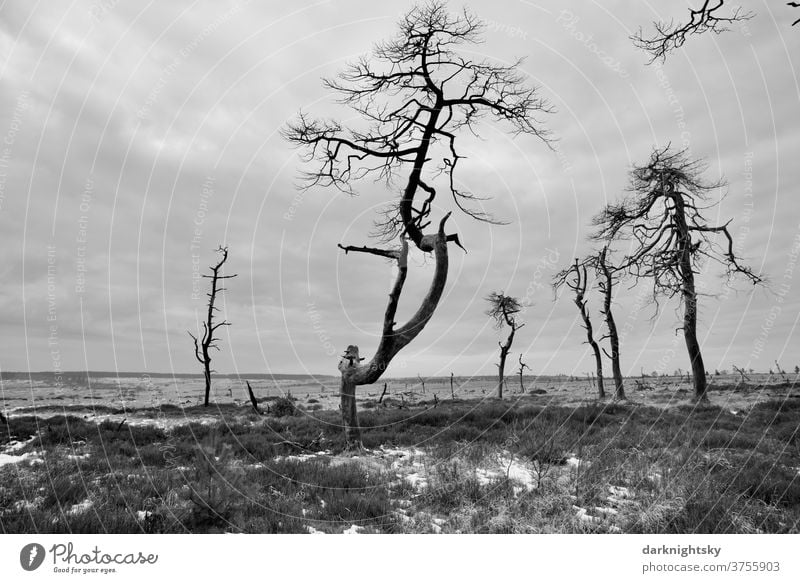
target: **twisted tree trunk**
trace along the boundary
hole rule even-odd
[[[599,257],[599,261],[605,280],[602,289],[604,296],[604,314],[608,331],[609,340],[611,351],[610,357],[612,364],[612,371],[615,387],[615,395],[617,399],[624,399],[625,397],[623,378],[621,371],[618,333],[611,307],[613,291],[613,275],[607,264],[606,259],[607,247],[604,247]]]
[[[399,301],[407,274],[408,242],[402,237],[400,250],[389,251],[364,248],[344,247],[345,251],[354,251],[365,252],[395,259],[398,265],[398,273],[391,291],[384,316],[382,336],[374,356],[368,363],[362,365],[358,347],[354,345],[349,346],[339,363],[338,368],[341,373],[341,413],[348,447],[361,447],[361,435],[357,415],[355,392],[357,386],[375,383],[385,371],[396,354],[407,345],[421,332],[432,316],[440,300],[446,283],[449,264],[447,244],[454,237],[445,235],[444,228],[450,212],[440,221],[438,233],[430,235],[425,235],[422,240],[423,246],[433,249],[435,264],[434,274],[429,290],[416,312],[404,326],[396,327],[395,317]]]
[[[677,229],[679,262],[679,270],[682,282],[682,295],[685,309],[684,313],[683,330],[684,338],[690,360],[694,385],[694,401],[707,401],[707,384],[706,373],[697,334],[697,309],[698,305],[692,261],[693,245],[690,232],[686,221],[684,201],[680,195],[672,195],[675,206],[674,218]]]

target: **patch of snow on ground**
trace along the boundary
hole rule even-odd
[[[90,457],[90,453],[86,453],[84,454],[73,454],[67,455],[67,458],[73,460],[84,460],[89,458]]]
[[[17,440],[11,441],[3,448],[2,453],[6,453],[18,451],[22,449],[26,446],[34,441],[38,437],[35,435],[24,441],[19,441]]]
[[[323,531],[318,530],[311,526],[307,525],[306,524],[305,528],[308,534],[327,534]]]
[[[152,512],[143,510],[139,510],[141,511],[137,511],[137,518],[138,520],[143,522],[144,521],[151,516],[152,516]]]
[[[39,458],[37,453],[29,452],[21,455],[9,455],[4,453],[0,453],[0,467],[11,464],[13,464],[28,460],[32,463],[40,463],[43,461]]]
[[[326,451],[314,452],[310,453],[293,455],[283,456],[276,456],[273,461],[305,461],[310,459],[314,459],[319,457],[332,455],[330,451],[324,450]]]
[[[493,481],[507,477],[511,480],[522,484],[525,490],[530,491],[536,488],[533,469],[527,466],[518,460],[508,457],[501,457],[499,460],[499,468],[494,469],[478,468],[476,471],[476,476],[480,484],[485,485]]]
[[[363,527],[358,526],[354,524],[353,523],[350,528],[343,531],[342,534],[359,534],[363,529]]]
[[[76,515],[81,514],[89,510],[93,505],[92,500],[87,499],[79,503],[72,505],[66,512],[66,514],[71,515]]]
[[[574,455],[569,457],[566,460],[566,464],[571,467],[577,468],[581,466],[585,465],[586,462],[582,461]]]
[[[421,489],[427,485],[427,479],[418,472],[414,472],[404,476],[405,480],[409,482],[414,489]]]

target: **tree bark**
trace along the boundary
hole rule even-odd
[[[341,404],[343,420],[348,447],[361,447],[361,434],[358,424],[355,397],[356,386],[376,383],[387,368],[394,356],[420,333],[432,316],[442,296],[446,282],[449,266],[449,258],[447,244],[450,237],[446,236],[443,228],[451,213],[447,213],[440,222],[438,233],[423,236],[423,244],[433,249],[435,261],[435,269],[429,290],[416,312],[403,326],[396,327],[395,316],[407,273],[408,242],[401,238],[401,248],[395,257],[398,264],[398,273],[388,299],[380,342],[372,359],[365,364],[361,364],[358,347],[353,345],[349,347],[337,366],[342,375],[341,386]]]
[[[210,366],[210,359],[206,359],[204,366],[205,393],[204,400],[204,406],[207,407],[210,401],[211,379]]]
[[[621,371],[618,333],[611,307],[614,281],[613,276],[606,262],[606,257],[607,247],[602,250],[600,257],[600,265],[605,279],[605,283],[603,287],[604,299],[604,314],[608,330],[608,334],[611,351],[612,371],[615,387],[615,395],[617,399],[624,399],[625,397],[623,378]]]
[[[679,270],[682,282],[682,295],[685,309],[684,313],[683,332],[692,371],[694,384],[694,400],[699,401],[707,401],[707,384],[706,373],[697,334],[697,298],[692,261],[692,240],[686,220],[684,202],[683,197],[678,194],[673,194],[672,199],[675,205],[675,221],[678,233]]]
[[[258,402],[256,398],[250,385],[249,381],[246,381],[246,384],[250,401],[252,406],[259,415],[261,414],[258,404]]]
[[[500,360],[498,364],[498,397],[503,400],[504,371],[506,359],[512,345],[515,333],[517,328],[515,324],[512,323],[511,331],[505,344],[500,343]]]
[[[598,381],[598,398],[601,399],[605,398],[603,375],[602,355],[599,346],[593,336],[593,329],[589,315],[586,309],[586,305],[581,294],[574,300],[579,309],[583,321],[587,336],[587,342],[591,347],[595,356],[597,377]]]
[[[341,382],[341,409],[343,425],[346,439],[348,447],[361,446],[361,432],[358,420],[356,404],[356,384],[351,374],[347,374],[343,372]]]

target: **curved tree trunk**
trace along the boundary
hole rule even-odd
[[[607,247],[604,247],[600,255],[599,261],[605,280],[602,290],[604,294],[604,314],[608,330],[608,334],[611,351],[612,372],[615,386],[615,398],[624,400],[625,396],[623,377],[621,371],[618,333],[611,307],[614,281],[613,276],[606,262]]]
[[[692,369],[694,388],[694,400],[699,401],[707,400],[707,384],[706,373],[697,334],[697,298],[692,261],[692,244],[691,235],[686,221],[684,201],[680,195],[674,195],[672,198],[675,204],[675,221],[678,233],[679,270],[682,281],[682,296],[685,308],[684,315],[683,330],[685,342]]]
[[[440,221],[438,233],[423,236],[422,245],[433,250],[435,261],[435,270],[429,290],[416,312],[405,325],[396,328],[395,315],[407,274],[408,242],[401,238],[401,250],[394,252],[377,251],[364,248],[343,248],[347,251],[351,250],[371,253],[395,259],[398,264],[398,273],[389,296],[384,317],[382,336],[374,356],[368,363],[362,365],[358,347],[354,345],[349,346],[339,363],[338,368],[341,373],[341,404],[343,421],[348,447],[361,447],[360,429],[358,425],[355,392],[357,386],[375,383],[381,377],[395,355],[408,344],[421,332],[432,316],[441,298],[446,283],[449,264],[447,242],[455,237],[445,235],[444,228],[450,212]]]
[[[593,329],[589,315],[586,309],[586,303],[581,295],[575,297],[575,302],[578,307],[582,317],[587,336],[587,342],[591,347],[594,353],[596,363],[596,367],[598,387],[598,398],[601,399],[605,398],[603,375],[602,355],[599,347],[593,336]]]
[[[683,329],[685,342],[691,365],[694,385],[694,398],[698,401],[707,400],[707,384],[706,373],[699,343],[697,337],[697,299],[693,274],[689,271],[689,277],[684,277],[684,283],[685,287],[684,294],[685,308]]]

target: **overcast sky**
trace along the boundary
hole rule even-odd
[[[370,181],[356,184],[357,198],[321,188],[300,192],[295,186],[304,167],[298,153],[279,137],[279,129],[299,111],[348,121],[354,113],[337,105],[320,81],[395,32],[397,18],[414,3],[349,0],[282,2],[211,1],[151,2],[102,0],[52,3],[20,0],[0,3],[0,233],[4,251],[0,260],[0,370],[197,371],[186,330],[195,330],[205,302],[193,274],[215,261],[214,249],[223,242],[231,251],[225,273],[234,274],[220,307],[231,322],[213,366],[220,372],[336,373],[337,356],[349,343],[372,355],[392,277],[391,265],[377,257],[343,254],[335,244],[365,244],[375,210],[397,193]],[[482,141],[465,139],[462,184],[490,198],[485,209],[510,224],[490,227],[455,212],[452,222],[469,253],[451,248],[451,268],[444,298],[425,331],[394,360],[389,376],[493,374],[499,337],[484,314],[484,296],[494,289],[524,298],[526,305],[514,348],[536,372],[582,374],[594,368],[570,297],[555,300],[549,285],[554,272],[591,248],[585,241],[595,212],[624,193],[631,164],[645,160],[654,146],[685,145],[709,163],[707,179],[727,178],[727,196],[708,217],[719,224],[733,218],[731,229],[748,264],[771,279],[771,289],[755,289],[743,280],[727,291],[716,270],[704,271],[699,331],[708,370],[736,365],[766,370],[778,359],[787,370],[800,363],[800,265],[796,265],[800,234],[800,88],[800,27],[789,27],[797,15],[781,1],[741,0],[757,16],[723,35],[692,38],[661,67],[645,65],[648,58],[627,39],[639,26],[685,12],[684,3],[604,1],[572,3],[567,13],[563,2],[494,0],[466,4],[487,23],[484,44],[464,48],[472,57],[505,61],[525,56],[524,73],[556,110],[541,119],[557,140],[554,152],[532,137],[513,138],[501,123],[481,122]],[[677,303],[666,303],[656,319],[642,288],[621,291],[614,311],[623,335],[622,362],[624,372],[688,369]],[[406,318],[425,291],[432,272],[430,258],[414,254],[400,316]],[[589,305],[599,328],[598,295],[591,294]],[[451,210],[443,198],[435,216]]]

